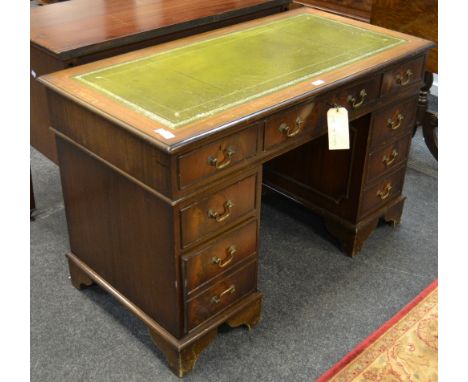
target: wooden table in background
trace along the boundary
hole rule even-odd
[[[366,22],[370,20],[372,4],[373,0],[295,0],[294,3],[300,4],[336,14],[347,17]]]
[[[51,160],[57,163],[54,135],[50,129],[44,87],[35,80],[39,76],[69,67],[78,65],[164,42],[286,10],[289,0],[141,0],[137,1],[121,0],[74,0],[31,9],[30,22],[31,26],[30,39],[31,55],[30,61],[31,71],[30,90],[31,120],[30,125],[31,145]]]
[[[156,345],[163,351],[172,370],[181,377],[191,370],[200,353],[215,337],[220,324],[254,326],[260,318],[262,294],[257,290],[257,276],[262,182],[319,213],[346,253],[354,256],[382,218],[393,224],[399,223],[405,199],[402,193],[407,159],[428,49],[434,44],[421,39],[308,8],[295,10],[54,73],[40,78],[47,88],[52,130],[55,130],[70,240],[69,264],[72,284],[78,288],[97,283],[146,323]],[[335,104],[347,108],[350,120],[350,150],[328,150],[326,113]],[[289,253],[300,262],[302,253]]]
[[[30,144],[53,162],[57,163],[57,157],[54,134],[49,128],[48,108],[46,100],[44,87],[36,80],[38,76],[126,52],[248,20],[287,10],[290,0],[141,0],[137,1],[121,0],[73,0],[41,7],[31,8],[30,21],[30,65],[31,69],[30,88]],[[30,201],[34,200],[33,190],[31,186],[30,191]],[[31,212],[35,209],[35,204],[30,203]]]
[[[68,1],[66,0],[36,0],[36,3],[39,5],[47,5],[55,3],[62,1]]]

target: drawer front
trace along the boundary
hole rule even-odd
[[[191,291],[205,282],[222,273],[231,269],[244,259],[256,253],[257,249],[257,221],[255,220],[226,234],[216,240],[206,248],[199,252],[183,256],[182,260],[185,284],[185,289],[189,295]]]
[[[199,295],[186,302],[186,326],[187,330],[191,330],[217,313],[221,311],[248,294],[256,290],[257,276],[257,263],[254,261],[227,277],[221,280]]]
[[[319,108],[319,103],[311,102],[276,114],[267,120],[265,126],[264,149],[266,150],[282,143],[301,138],[305,135],[309,136],[315,133],[320,134],[320,127],[319,118],[321,114]]]
[[[423,77],[424,71],[424,57],[420,57],[418,58],[407,62],[385,72],[384,73],[382,82],[381,95],[385,95],[391,93],[400,89],[411,85],[417,82],[421,82]]]
[[[257,197],[256,192],[256,175],[253,175],[201,199],[182,209],[180,213],[181,223],[181,233],[182,247],[185,247],[199,240],[208,234],[213,233],[235,222],[238,218],[255,210]]]
[[[258,125],[254,125],[239,132],[228,136],[215,142],[206,145],[193,151],[178,157],[178,166],[179,188],[182,189],[202,179],[221,172],[232,167],[237,163],[254,156],[257,150]]]
[[[333,105],[341,106],[346,108],[350,115],[358,114],[370,104],[379,98],[380,83],[378,76],[365,81],[335,91],[324,97],[324,102],[326,107],[325,112]]]
[[[376,146],[386,143],[394,138],[407,132],[414,127],[417,108],[417,98],[412,98],[401,103],[391,106],[376,113],[372,124],[371,139],[371,146]]]
[[[410,134],[383,148],[372,153],[368,157],[367,168],[366,183],[370,182],[374,179],[397,167],[406,160],[411,142],[411,134]]]
[[[361,201],[361,206],[360,215],[361,217],[383,206],[395,197],[401,194],[404,181],[405,171],[405,167],[404,167],[395,173],[385,177],[375,185],[370,187],[365,191],[363,193]]]

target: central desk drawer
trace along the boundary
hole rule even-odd
[[[333,91],[324,97],[323,101],[325,104],[325,114],[328,109],[335,105],[345,107],[348,111],[350,115],[356,115],[361,113],[367,106],[375,101],[379,96],[380,81],[378,77],[374,77],[370,79],[347,87],[344,87]]]
[[[188,153],[178,156],[178,165],[179,188],[182,189],[202,179],[216,174],[232,167],[237,163],[254,156],[257,150],[258,125],[254,125],[209,144],[203,146]]]
[[[311,102],[304,105],[280,112],[267,119],[265,127],[264,148],[266,150],[277,145],[291,140],[295,138],[300,138],[303,136],[312,134],[314,129],[318,136],[320,133],[319,129],[320,127],[319,119],[321,115],[319,108],[319,103]]]
[[[257,179],[256,174],[235,183],[221,190],[204,197],[181,210],[180,214],[181,224],[181,233],[182,247],[185,247],[200,240],[205,236],[211,233],[218,231],[224,227],[233,224],[239,218],[254,211],[256,207],[256,199],[257,201],[256,188]]]
[[[186,324],[187,330],[191,330],[217,313],[221,311],[248,294],[256,290],[257,278],[257,262],[253,261],[234,273],[218,282],[204,292],[186,302]]]
[[[200,251],[182,256],[182,262],[185,285],[185,290],[189,294],[196,288],[214,277],[231,269],[238,264],[244,259],[256,253],[257,249],[257,221],[254,220],[222,236]]]

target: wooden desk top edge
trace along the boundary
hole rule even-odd
[[[247,14],[264,10],[274,7],[288,4],[291,0],[251,0],[248,5],[242,4],[235,8],[226,8],[219,12],[207,12],[199,17],[194,18],[188,17],[183,18],[164,23],[154,24],[147,28],[131,33],[114,36],[104,40],[89,39],[86,43],[80,44],[75,41],[66,46],[61,46],[56,42],[52,41],[47,41],[47,33],[44,26],[35,27],[34,22],[41,14],[53,11],[58,8],[64,9],[76,6],[76,1],[72,2],[61,2],[50,5],[46,7],[37,7],[31,8],[30,18],[31,20],[30,41],[31,45],[47,53],[58,57],[63,60],[70,59],[87,55],[106,49],[116,48],[125,45],[140,42],[169,34],[183,31],[191,28],[198,27],[213,23],[214,21],[221,22],[228,19],[242,16]]]
[[[336,15],[309,8],[301,8],[294,10],[181,39],[159,45],[57,72],[40,77],[39,81],[56,92],[113,122],[166,152],[176,152],[194,142],[237,124],[260,118],[266,113],[305,98],[309,98],[322,91],[333,88],[346,80],[351,79],[363,73],[371,71],[407,56],[414,56],[434,46],[432,42]],[[166,127],[134,111],[96,91],[76,82],[71,77],[119,63],[128,61],[204,39],[221,35],[305,12],[314,14],[407,40],[407,42],[359,61],[344,66],[319,76],[324,83],[316,86],[311,84],[319,77],[313,77],[303,82],[255,99],[216,115],[189,124],[175,131],[170,131],[176,136],[166,139],[154,131]]]

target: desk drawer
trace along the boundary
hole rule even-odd
[[[235,134],[232,134],[224,138],[203,146],[193,151],[178,157],[178,166],[179,188],[182,189],[197,181],[215,174],[232,167],[237,163],[255,155],[257,150],[258,125],[254,125]]]
[[[422,56],[393,68],[385,72],[383,76],[381,92],[381,96],[391,93],[400,89],[411,85],[417,82],[421,82],[424,74],[424,57]]]
[[[319,119],[321,114],[319,108],[319,104],[312,102],[307,103],[307,104],[295,107],[291,109],[283,111],[274,115],[266,121],[264,143],[264,149],[266,150],[277,145],[294,139],[303,137],[305,135],[309,135],[316,131],[318,136],[320,133]]]
[[[257,221],[253,220],[247,224],[225,234],[221,237],[202,250],[182,257],[182,262],[185,284],[185,289],[189,295],[191,291],[205,282],[222,273],[231,269],[241,261],[257,252]]]
[[[401,194],[403,186],[405,174],[405,165],[401,169],[394,173],[387,176],[363,192],[361,199],[361,204],[360,215],[361,217],[383,206],[395,197]]]
[[[370,182],[374,179],[397,167],[406,160],[408,153],[411,140],[411,135],[410,133],[397,141],[381,149],[369,154],[368,159],[367,166],[366,183]]]
[[[410,99],[398,104],[391,106],[376,113],[372,124],[371,139],[371,146],[374,147],[383,144],[397,136],[405,133],[409,129],[414,127],[417,105],[417,98],[410,98]]]
[[[218,231],[227,225],[231,225],[239,218],[255,210],[257,197],[256,192],[256,175],[252,175],[221,190],[206,196],[181,210],[180,214],[181,220],[181,233],[182,247],[185,247],[199,240],[209,234]]]
[[[377,76],[366,81],[346,87],[341,88],[325,97],[324,102],[326,106],[325,113],[333,104],[347,108],[349,114],[358,114],[370,104],[376,100],[379,96],[380,82]]]
[[[187,330],[191,330],[217,313],[221,311],[248,294],[256,290],[257,278],[257,262],[254,261],[227,277],[218,282],[204,292],[186,302],[186,324]]]

